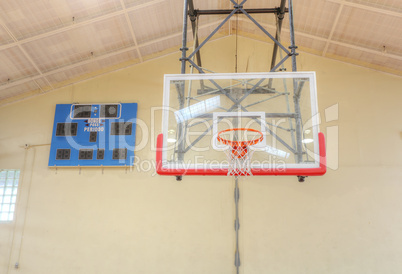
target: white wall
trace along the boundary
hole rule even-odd
[[[139,106],[138,117],[150,125],[151,119],[150,107],[161,105],[163,73],[179,73],[178,53],[64,88],[42,96],[0,108],[0,168],[15,168],[23,170],[15,223],[0,223],[0,273],[123,273],[234,273],[234,221],[233,183],[230,178],[212,177],[185,177],[182,182],[176,182],[174,177],[153,176],[153,171],[141,172],[115,168],[102,170],[97,168],[81,169],[48,169],[47,164],[49,153],[55,104],[78,102],[137,102]],[[327,134],[328,155],[332,168],[339,164],[336,170],[329,169],[324,177],[311,177],[301,184],[293,177],[253,177],[241,182],[240,211],[241,225],[240,232],[241,272],[247,273],[402,273],[402,201],[402,142],[401,138],[402,94],[400,89],[402,78],[302,53],[298,60],[299,70],[317,71],[319,105],[322,120],[321,131]],[[239,71],[264,71],[269,64],[270,48],[263,43],[241,38],[239,42]],[[226,38],[209,44],[203,52],[204,63],[219,72],[234,71],[234,55],[233,38]],[[339,120],[326,122],[325,109],[338,104]],[[143,159],[154,159],[155,153],[147,147],[136,154]],[[25,144],[33,145],[28,151],[21,147]],[[160,115],[155,130],[160,131]],[[218,57],[226,57],[225,62],[218,62]],[[141,140],[143,133],[138,132],[137,141]],[[14,269],[15,262],[19,262],[20,269]],[[339,130],[339,142],[335,139]]]

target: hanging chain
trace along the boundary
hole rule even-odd
[[[239,274],[239,268],[241,264],[240,262],[239,243],[239,226],[240,228],[239,219],[239,191],[238,176],[236,176],[235,179],[234,202],[235,200],[235,222],[234,224],[236,236],[236,244],[235,259],[236,273]]]
[[[235,73],[239,72],[238,71],[238,14],[236,11],[236,20],[235,29],[236,27],[235,32]],[[236,2],[238,7],[238,0]]]

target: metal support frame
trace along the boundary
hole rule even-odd
[[[224,24],[235,14],[244,14],[275,43],[274,49],[275,48],[271,66],[271,71],[276,71],[283,62],[287,60],[290,56],[294,55],[296,51],[288,51],[282,44],[278,42],[278,32],[280,36],[282,22],[280,25],[275,38],[260,24],[249,14],[265,14],[270,13],[277,14],[278,18],[282,21],[285,13],[289,11],[285,6],[285,0],[281,0],[281,4],[280,7],[274,8],[248,9],[244,9],[243,6],[248,0],[244,0],[238,5],[234,0],[230,0],[234,6],[233,10],[228,9],[222,10],[200,10],[194,9],[194,5],[192,0],[185,0],[185,13],[189,16],[192,23],[193,33],[195,32],[195,26],[194,22],[196,18],[202,15],[228,15],[211,33],[201,44],[198,44],[198,34],[196,37],[196,48],[187,58],[182,53],[182,72],[183,70],[183,62],[188,61],[194,66],[195,65],[198,71],[202,73],[201,59],[199,51]],[[276,58],[278,46],[287,54],[278,64],[274,65]],[[190,60],[196,53],[197,57],[197,64],[193,64]],[[183,43],[182,50],[186,48],[186,43]],[[182,25],[187,25],[187,20],[186,22]],[[187,1],[188,1],[188,11],[187,8]]]
[[[180,59],[181,63],[181,74],[186,74],[186,59],[187,61],[186,53],[188,49],[187,46],[187,14],[188,14],[187,10],[189,5],[188,0],[184,0],[183,19],[182,45],[180,49],[182,51],[182,55]],[[185,131],[185,127],[184,129],[185,123],[179,125],[178,132],[179,140],[183,140],[177,143],[178,159],[180,161],[182,161],[184,156],[184,148],[185,144],[184,141]],[[180,109],[184,108],[185,102],[185,86],[184,81],[180,84],[176,84],[176,88],[178,93],[179,105]]]
[[[277,27],[276,33],[275,35],[275,39],[279,41],[280,36],[282,27],[282,24],[284,17],[285,12],[289,10],[285,8],[286,0],[281,0],[280,8],[279,9],[276,14],[278,22]],[[276,61],[276,57],[278,53],[278,48],[277,44],[274,44],[273,52],[271,62],[271,70],[275,67]]]
[[[274,42],[274,47],[270,69],[271,73],[277,71],[283,63],[291,57],[292,63],[292,70],[296,71],[296,47],[294,41],[293,15],[292,8],[292,0],[288,0],[289,9],[285,7],[286,0],[281,0],[279,7],[272,8],[250,9],[242,8],[247,1],[245,0],[238,4],[233,0],[229,0],[233,5],[233,9],[217,10],[199,10],[195,9],[193,0],[184,0],[183,21],[182,47],[180,48],[182,55],[180,59],[181,63],[181,73],[185,75],[187,62],[200,73],[206,73],[202,67],[201,56],[200,50],[224,24],[230,20],[234,14],[243,14],[248,18],[267,36]],[[207,15],[227,15],[223,21],[200,43],[199,42],[196,20],[201,16]],[[296,84],[298,83],[294,82],[294,94],[293,99],[295,103],[296,139],[300,139],[297,143],[296,149],[288,145],[276,135],[272,135],[280,142],[290,149],[295,155],[298,163],[302,161],[302,145],[301,140],[302,134],[300,118],[299,93],[297,97]],[[271,34],[251,16],[251,14],[269,14],[269,13],[277,15],[278,21],[275,37]],[[208,133],[210,129],[196,140],[187,149],[184,144],[186,128],[186,124],[182,123],[178,129],[178,140],[175,152],[178,161],[182,161],[184,157],[183,154],[189,150],[192,146]],[[239,100],[232,97],[225,88],[220,87],[215,81],[211,80],[211,84],[218,90],[232,101],[234,105],[226,111],[232,111],[237,108],[247,111],[247,106],[242,106],[241,102],[259,86],[255,87]],[[281,28],[285,13],[289,14],[291,45],[288,50],[280,41]],[[187,57],[187,27],[188,17],[190,20],[194,37],[195,48]],[[186,100],[189,106],[191,98],[185,98],[184,83],[182,85],[176,84],[180,108],[184,108]],[[276,61],[279,49],[283,51],[285,55],[277,64]],[[212,89],[205,86],[203,81],[201,84],[202,91],[209,93]],[[270,89],[272,81],[268,86],[260,88]],[[196,56],[196,63],[192,60]],[[288,100],[288,95],[285,99]]]
[[[233,5],[233,9],[207,10],[198,10],[194,8],[193,0],[184,0],[182,45],[181,50],[182,54],[180,59],[181,63],[181,73],[185,75],[187,62],[200,73],[205,73],[202,66],[200,49],[212,38],[225,23],[229,21],[234,14],[243,14],[248,18],[267,36],[274,42],[274,45],[270,67],[270,72],[276,72],[290,57],[292,64],[292,71],[297,71],[296,60],[296,48],[294,36],[293,13],[293,0],[288,0],[288,8],[286,8],[286,0],[281,0],[279,7],[272,8],[250,9],[242,8],[248,0],[241,0],[241,3],[236,3],[235,0],[229,0]],[[302,133],[300,105],[300,92],[304,83],[300,83],[294,79],[293,82],[293,99],[295,107],[294,112],[290,111],[288,98],[290,94],[287,90],[280,92],[271,89],[272,81],[269,82],[267,86],[260,86],[262,80],[244,92],[242,96],[234,99],[229,93],[228,87],[221,87],[215,80],[208,80],[214,88],[207,87],[202,80],[200,96],[210,94],[220,93],[229,98],[234,103],[231,107],[225,110],[229,112],[238,109],[245,111],[251,106],[273,98],[284,96],[288,106],[287,113],[266,113],[266,117],[285,117],[289,119],[290,126],[288,129],[280,127],[280,129],[291,132],[293,146],[289,145],[272,131],[267,126],[267,131],[275,138],[295,154],[297,163],[302,162]],[[208,15],[227,15],[223,21],[200,43],[197,30],[198,26],[197,21],[200,16],[205,16]],[[185,153],[193,146],[212,130],[212,126],[209,128],[187,147],[185,147],[184,138],[188,124],[183,122],[178,125],[178,140],[175,152],[178,161],[182,161]],[[235,176],[235,189],[234,193],[235,211],[235,221],[234,225],[236,236],[235,266],[237,274],[239,273],[240,264],[239,241],[239,178]],[[277,15],[277,28],[275,37],[271,34],[251,16],[251,14],[266,14],[271,13]],[[268,98],[246,106],[241,105],[242,101],[258,89],[266,90],[266,93],[271,93],[276,94]],[[283,46],[280,40],[282,25],[285,13],[289,14],[290,45],[289,50]],[[185,97],[185,84],[184,81],[176,86],[181,109],[185,107],[185,101],[190,107],[190,100],[200,100],[196,98]],[[187,16],[190,20],[194,39],[194,49],[187,57]],[[278,52],[282,50],[286,55],[276,63]],[[295,119],[296,129],[291,124],[290,119]],[[213,119],[206,113],[202,118],[209,119]],[[177,176],[177,180],[181,180],[182,176]],[[299,181],[304,181],[304,178],[299,177]],[[196,63],[192,58],[196,56]]]
[[[199,46],[199,42],[198,33],[195,29],[199,26],[197,25],[196,24],[196,20],[198,20],[198,14],[194,9],[194,7],[193,0],[191,0],[187,3],[189,4],[188,9],[188,15],[190,19],[192,26],[192,32],[195,37],[194,44],[195,42],[195,48],[198,48]],[[196,56],[197,60],[197,65],[200,67],[202,67],[201,58],[200,52],[197,52]]]
[[[293,13],[293,0],[288,0],[289,10],[289,20],[290,38],[290,42],[292,44],[288,47],[291,49],[292,63],[292,71],[297,71],[296,58],[297,54],[296,51],[297,47],[295,44],[294,30]],[[297,152],[296,158],[298,163],[302,162],[303,153],[302,152],[302,127],[301,114],[296,119],[296,144]],[[302,88],[305,82],[297,83],[296,80],[293,80],[293,86],[294,92],[293,99],[296,113],[300,114],[300,96],[299,87]]]

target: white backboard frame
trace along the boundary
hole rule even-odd
[[[162,149],[162,159],[163,167],[167,169],[171,168],[176,169],[180,167],[188,169],[201,168],[206,170],[210,169],[217,168],[216,164],[205,165],[187,164],[182,166],[180,163],[169,163],[167,158],[168,144],[167,140],[168,132],[168,123],[169,111],[172,111],[169,104],[170,100],[170,87],[172,81],[204,80],[235,79],[241,79],[278,78],[309,78],[310,89],[311,123],[311,130],[313,131],[314,149],[315,153],[314,158],[314,163],[304,163],[300,164],[296,163],[292,164],[287,164],[285,168],[292,169],[307,169],[318,168],[320,165],[319,144],[318,140],[319,126],[319,119],[317,98],[316,77],[315,72],[278,72],[270,73],[227,73],[205,74],[175,74],[165,75],[164,80],[163,110],[162,121],[163,146]],[[264,164],[264,166],[251,166],[254,168],[275,168],[275,165],[268,164]],[[220,150],[223,149],[215,143],[212,148]],[[266,139],[264,135],[264,140]]]

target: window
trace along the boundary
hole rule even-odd
[[[19,180],[20,174],[20,170],[8,170],[0,169],[0,221],[12,221],[14,217],[15,206]]]

